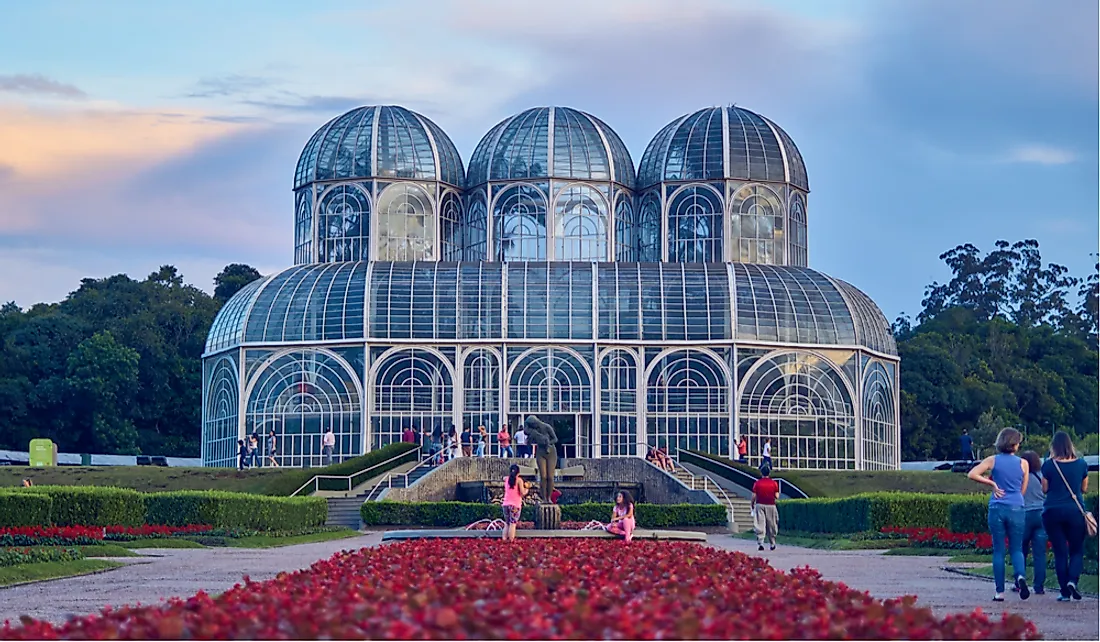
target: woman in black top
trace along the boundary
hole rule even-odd
[[[1082,570],[1084,543],[1086,535],[1085,519],[1082,513],[1083,497],[1088,485],[1088,467],[1086,462],[1079,458],[1068,435],[1060,431],[1053,438],[1049,457],[1042,467],[1042,486],[1046,494],[1043,512],[1043,523],[1055,555],[1055,568],[1061,591],[1058,601],[1078,600],[1083,599],[1077,587]]]

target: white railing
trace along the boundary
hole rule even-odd
[[[421,458],[413,468],[404,473],[393,473],[387,474],[385,478],[375,485],[367,495],[370,496],[380,489],[390,489],[394,487],[393,484],[395,479],[404,479],[403,489],[408,487],[408,479],[411,474],[432,460],[439,453],[434,453]]]
[[[677,461],[673,461],[677,471],[680,471],[688,477],[690,484],[686,484],[693,490],[702,490],[709,493],[713,497],[717,503],[723,504],[727,509],[728,518],[732,523],[733,519],[733,501],[722,487],[718,484],[708,475],[697,475],[689,470],[682,464]]]
[[[317,492],[319,488],[319,483],[321,479],[330,480],[343,480],[347,482],[347,487],[346,492],[351,492],[354,486],[353,481],[356,478],[361,478],[365,475],[379,468],[387,465],[399,459],[408,457],[413,454],[421,450],[419,446],[414,449],[400,454],[354,474],[344,476],[328,475],[316,475],[291,494],[291,497],[296,496],[303,491],[311,486],[313,487],[312,492]]]

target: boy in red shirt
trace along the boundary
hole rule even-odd
[[[769,477],[771,470],[769,466],[762,466],[761,471],[762,477],[755,482],[752,490],[753,494],[751,504],[752,508],[755,513],[754,526],[757,536],[758,550],[763,551],[766,537],[770,545],[770,550],[776,550],[776,537],[778,530],[778,513],[776,505],[776,501],[780,493],[778,483]]]

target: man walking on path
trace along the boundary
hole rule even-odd
[[[322,465],[325,466],[332,464],[335,441],[334,433],[332,427],[328,427],[323,436],[322,443]]]
[[[776,501],[779,495],[779,488],[777,482],[769,477],[771,472],[770,466],[765,465],[760,470],[762,477],[755,482],[752,491],[751,507],[755,514],[754,519],[754,528],[756,532],[758,544],[758,550],[763,551],[765,538],[770,545],[770,550],[775,550],[778,530],[778,513],[776,505]]]

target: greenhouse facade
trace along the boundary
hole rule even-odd
[[[235,466],[237,440],[247,434],[276,432],[282,466],[319,466],[322,434],[331,427],[342,459],[400,440],[403,431],[486,426],[494,454],[497,429],[533,413],[556,426],[567,457],[645,456],[647,448],[696,449],[734,458],[742,434],[755,455],[769,438],[777,466],[810,469],[895,469],[900,461],[897,351],[888,323],[873,301],[852,285],[808,268],[806,168],[790,137],[771,121],[737,106],[709,108],[678,118],[655,135],[636,170],[625,145],[610,127],[590,114],[563,107],[531,108],[492,127],[473,152],[468,170],[447,135],[427,118],[399,106],[362,107],[329,121],[306,144],[295,174],[295,266],[255,281],[227,302],[210,331],[204,363],[202,462],[211,466]]]

